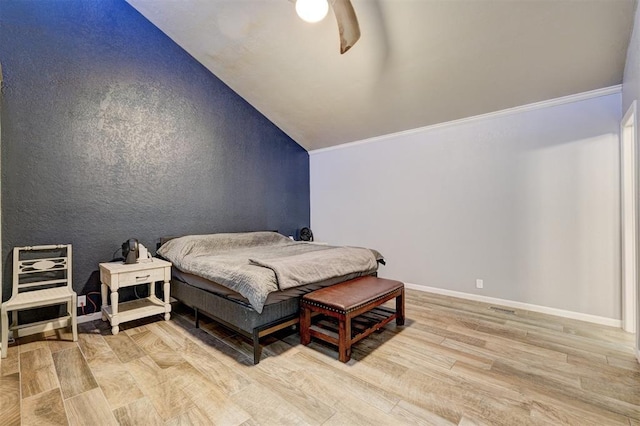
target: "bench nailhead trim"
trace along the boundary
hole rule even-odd
[[[353,307],[348,310],[342,310],[329,307],[322,303],[313,301],[305,300],[304,299],[301,301],[305,304],[317,307],[334,312],[344,314],[354,311],[368,304],[373,303],[382,299],[397,291],[399,289],[395,289],[384,294],[374,299],[369,300]]]

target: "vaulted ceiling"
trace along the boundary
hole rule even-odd
[[[363,33],[359,42],[344,55],[340,55],[337,24],[331,13],[321,23],[309,24],[297,17],[293,1],[286,0],[126,0],[135,8],[303,147],[312,150],[448,121],[619,84],[622,80],[627,48],[633,24],[635,0],[352,0]]]

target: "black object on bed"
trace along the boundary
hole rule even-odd
[[[322,287],[339,283],[361,276],[377,274],[377,262],[383,259],[380,254],[369,249],[335,247],[291,241],[286,237],[273,232],[258,232],[254,233],[217,234],[181,237],[177,239],[162,239],[159,255],[173,262],[174,268],[171,284],[171,296],[195,310],[196,326],[201,313],[252,340],[253,344],[254,365],[259,362],[261,354],[260,338],[298,323],[299,317],[299,300],[302,295]],[[354,254],[355,258],[360,257],[360,265],[352,265],[341,261],[348,254]],[[285,269],[304,270],[296,275]],[[258,282],[258,289],[246,288],[252,286],[254,281]],[[279,278],[287,284],[280,289]],[[331,249],[339,259],[332,260]],[[370,255],[371,259],[364,259]]]

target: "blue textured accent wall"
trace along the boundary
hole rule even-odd
[[[3,299],[8,299],[11,286],[10,250],[13,246],[72,242],[74,249],[74,289],[79,293],[97,290],[97,263],[109,260],[122,242],[133,236],[152,249],[160,236],[212,232],[275,229],[288,235],[309,224],[309,161],[307,152],[161,32],[123,0],[71,0],[19,1],[1,0],[0,5],[0,56],[6,84],[2,98],[2,226],[4,270]]]

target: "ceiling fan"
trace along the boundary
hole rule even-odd
[[[338,24],[340,40],[340,53],[343,54],[349,50],[359,39],[361,34],[357,18],[351,0],[329,0]],[[319,22],[326,16],[329,6],[327,0],[295,0],[296,11],[300,18],[308,22]]]

